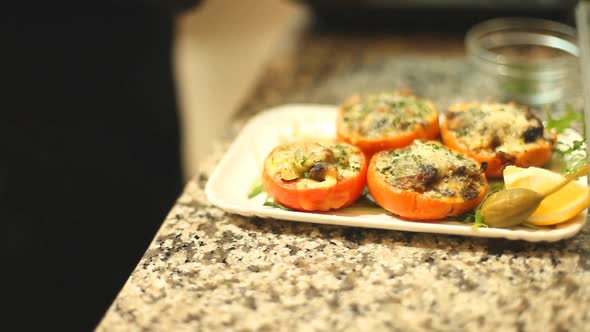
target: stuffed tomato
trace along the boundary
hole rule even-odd
[[[349,143],[330,141],[325,142],[305,141],[282,144],[274,148],[265,159],[262,179],[265,191],[278,203],[286,207],[300,211],[324,211],[341,208],[349,205],[356,201],[362,193],[366,184],[367,161],[361,150]]]
[[[378,205],[396,215],[413,220],[439,220],[449,216],[457,216],[475,209],[485,196],[488,185],[483,169],[476,161],[455,152],[443,146],[437,142],[428,142],[416,141],[411,145],[403,149],[380,151],[373,156],[369,164],[367,177],[369,191]]]
[[[406,147],[416,139],[432,140],[438,138],[440,132],[439,127],[439,113],[435,105],[429,100],[416,97],[407,90],[400,90],[396,91],[353,96],[340,105],[336,124],[338,137],[343,140],[359,147],[366,155],[368,159],[375,153],[381,150]]]
[[[515,165],[521,167],[537,166],[541,167],[550,160],[555,143],[555,135],[544,128],[542,121],[526,107],[512,103],[484,103],[472,102],[452,104],[441,120],[441,135],[444,144],[450,148],[472,157],[481,163],[487,163],[486,176],[495,178],[502,177],[504,168],[508,165]]]

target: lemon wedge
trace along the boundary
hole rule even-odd
[[[526,221],[535,225],[552,225],[564,222],[572,218],[577,215],[585,209],[590,201],[590,192],[587,186],[578,181],[572,181],[561,189],[545,198],[537,209]],[[504,170],[503,174],[506,189],[519,188],[525,188],[541,193],[545,192],[553,187],[565,179],[563,175],[546,169],[535,167],[524,168],[513,166],[507,166]]]

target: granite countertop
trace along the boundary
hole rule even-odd
[[[257,331],[399,330],[404,331],[587,331],[590,322],[590,228],[588,224],[573,238],[554,243],[538,243],[322,225],[244,217],[227,213],[209,203],[203,192],[209,175],[243,124],[254,114],[268,107],[286,103],[337,103],[350,93],[403,86],[430,97],[441,107],[459,99],[498,99],[492,85],[476,73],[465,60],[460,47],[433,57],[392,36],[364,38],[320,35],[304,39],[295,51],[276,57],[270,64],[258,87],[235,118],[232,125],[215,145],[215,153],[202,163],[201,170],[188,184],[145,254],[97,328],[101,331],[153,330],[158,331],[210,330]],[[442,46],[446,41],[456,46],[461,42],[440,37],[428,44]]]

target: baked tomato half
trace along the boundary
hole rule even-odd
[[[508,165],[515,165],[521,167],[535,166],[540,167],[546,164],[550,160],[556,139],[555,133],[550,132],[544,128],[542,121],[528,108],[514,103],[486,103],[473,102],[452,104],[441,118],[441,135],[443,143],[450,148],[472,157],[481,163],[487,163],[486,175],[491,178],[497,178],[502,177],[504,168]]]
[[[397,150],[386,150],[376,153],[370,161],[367,177],[369,191],[378,205],[394,214],[410,220],[439,220],[449,216],[457,216],[475,209],[485,196],[488,186],[484,171],[476,161],[464,156],[445,147],[438,142],[415,141],[411,146]]]
[[[397,90],[399,91],[352,96],[340,105],[337,120],[337,134],[340,139],[357,146],[364,152],[368,159],[376,152],[387,149],[401,148],[410,144],[416,139],[432,140],[438,138],[440,132],[439,127],[439,114],[438,110],[432,101],[414,96],[407,90]]]
[[[363,153],[356,147],[344,142],[310,142],[306,141],[282,144],[274,148],[265,159],[262,179],[264,188],[268,194],[278,203],[295,210],[304,211],[324,211],[341,208],[349,205],[356,201],[362,193],[366,184],[367,161]]]

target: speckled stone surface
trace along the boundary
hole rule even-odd
[[[320,225],[245,217],[229,214],[211,205],[205,197],[204,188],[209,175],[237,132],[251,115],[269,106],[293,102],[336,103],[351,92],[387,88],[404,85],[432,98],[440,105],[462,98],[498,98],[491,85],[476,75],[461,55],[449,58],[402,56],[384,40],[356,41],[336,39],[332,44],[324,37],[305,41],[292,57],[281,57],[272,62],[260,85],[235,119],[233,125],[216,144],[216,152],[202,163],[202,169],[186,187],[139,264],[97,328],[101,331],[151,330],[156,331],[538,331],[588,331],[590,324],[590,228],[588,224],[573,238],[555,243],[538,243]]]

